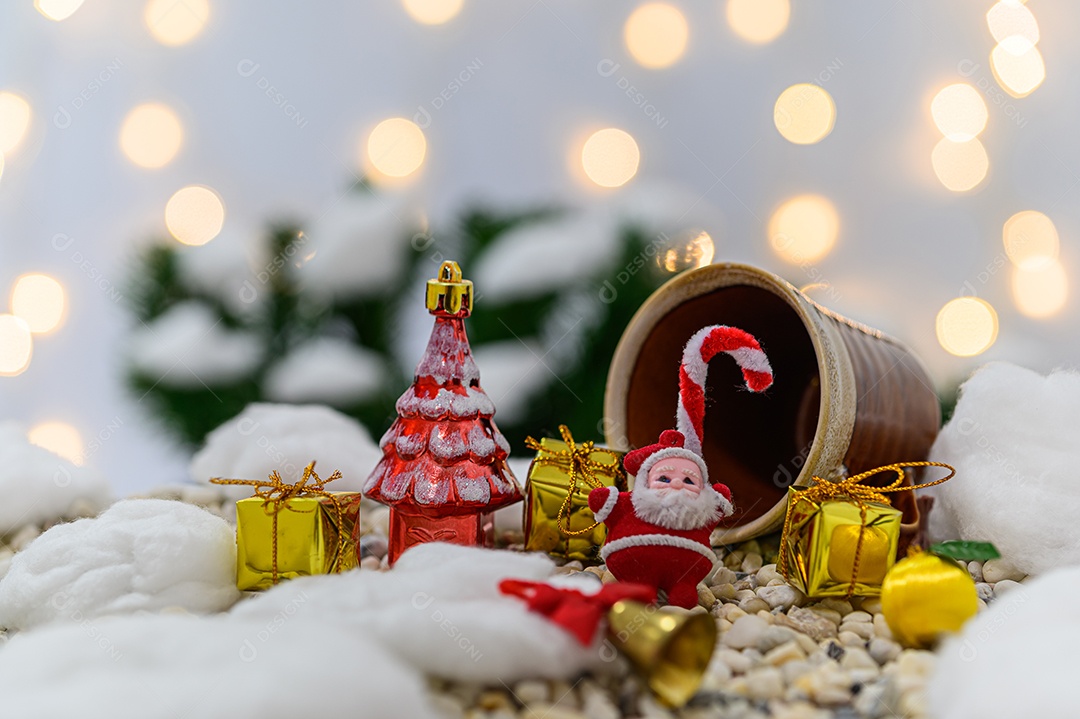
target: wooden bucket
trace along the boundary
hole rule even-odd
[[[782,526],[787,486],[807,486],[811,476],[834,477],[844,471],[853,474],[893,462],[925,459],[939,429],[940,409],[934,387],[921,361],[897,340],[826,310],[779,277],[752,266],[718,262],[677,276],[658,289],[633,316],[619,343],[609,370],[605,398],[605,429],[607,445],[622,450],[654,443],[662,430],[673,428],[678,392],[678,369],[684,344],[698,329],[714,323],[740,327],[758,337],[774,369],[775,383],[764,395],[747,392],[736,364],[723,354],[711,363],[707,382],[703,450],[713,480],[727,484],[732,490],[737,512],[714,539],[729,544],[776,531]],[[902,535],[914,534],[920,517],[912,493],[893,494],[895,506],[904,512]]]

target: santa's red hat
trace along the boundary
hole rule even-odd
[[[695,333],[685,347],[679,374],[680,382],[679,401],[676,417],[677,429],[662,432],[658,442],[627,453],[623,462],[626,470],[641,487],[645,484],[649,470],[664,458],[680,457],[693,461],[700,469],[704,486],[708,484],[708,471],[702,456],[703,423],[705,411],[705,384],[709,361],[718,354],[725,353],[731,356],[741,369],[747,388],[754,392],[761,392],[771,386],[773,379],[772,369],[757,339],[742,329],[714,324]]]

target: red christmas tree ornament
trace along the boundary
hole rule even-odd
[[[364,495],[390,506],[389,563],[393,563],[408,547],[433,540],[465,545],[488,546],[493,544],[492,511],[523,499],[516,480],[506,462],[510,447],[492,420],[496,407],[479,385],[479,371],[473,359],[464,324],[473,307],[473,283],[463,279],[457,262],[447,261],[441,264],[438,277],[427,282],[426,306],[436,320],[425,352],[417,366],[413,384],[396,402],[398,418],[379,442],[384,456],[365,483]]]

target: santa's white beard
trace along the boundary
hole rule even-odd
[[[723,496],[707,485],[698,495],[688,490],[661,489],[649,488],[645,482],[638,482],[631,494],[634,510],[638,518],[648,523],[675,530],[691,530],[715,524],[724,516],[727,503]]]

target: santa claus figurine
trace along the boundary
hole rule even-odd
[[[666,592],[669,604],[690,609],[698,604],[697,585],[711,570],[716,559],[710,540],[711,532],[734,511],[730,490],[723,483],[710,484],[708,469],[702,457],[702,433],[704,414],[704,389],[709,360],[720,353],[727,353],[739,364],[749,390],[760,393],[772,384],[772,369],[756,338],[739,328],[716,325],[699,330],[686,345],[680,369],[680,387],[675,429],[662,432],[657,443],[627,453],[623,462],[628,474],[635,478],[632,492],[620,492],[614,487],[595,488],[589,495],[589,505],[598,520],[608,525],[607,539],[600,553],[609,570],[618,580],[650,585]]]

